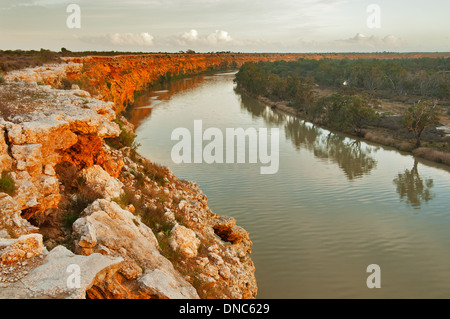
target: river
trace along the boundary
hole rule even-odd
[[[196,181],[208,197],[209,206],[215,213],[234,217],[239,225],[248,230],[253,244],[251,257],[255,264],[259,298],[278,299],[323,298],[450,298],[450,171],[448,167],[421,160],[395,150],[357,140],[316,127],[303,121],[274,111],[254,99],[234,92],[234,73],[224,73],[208,76],[196,76],[176,81],[141,95],[129,115],[130,121],[135,124],[140,153],[154,162],[168,166],[181,179]],[[202,120],[204,129],[214,127],[224,131],[228,128],[280,128],[278,173],[271,175],[260,175],[261,164],[175,164],[171,157],[172,148],[178,142],[170,140],[173,130],[182,127],[193,131],[194,120]],[[367,267],[372,264],[380,265],[381,288],[369,289],[366,282],[371,273],[367,272]]]

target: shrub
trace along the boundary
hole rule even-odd
[[[74,198],[70,199],[68,207],[66,212],[63,217],[64,219],[64,224],[66,228],[71,229],[74,222],[79,218],[81,214],[93,201],[92,199],[82,195],[78,195]]]
[[[8,173],[4,172],[3,172],[0,179],[0,191],[2,191],[10,195],[12,195],[15,190],[15,185],[14,180],[10,177]]]
[[[121,132],[119,136],[114,138],[108,138],[104,140],[109,146],[118,149],[125,147],[130,147],[134,151],[136,150],[138,146],[140,146],[135,143],[135,136],[134,132],[130,132],[125,129],[123,125],[123,123],[118,120],[114,120],[119,126],[121,130]]]
[[[69,79],[65,78],[64,77],[61,81],[60,89],[69,90],[71,89],[73,84],[75,83]]]

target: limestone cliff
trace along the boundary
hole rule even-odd
[[[85,64],[74,61],[65,64],[20,71],[7,75],[7,82],[0,86],[0,170],[2,181],[0,185],[0,298],[254,298],[257,293],[254,265],[250,257],[252,243],[248,233],[237,225],[233,218],[216,215],[209,209],[206,196],[195,183],[179,180],[168,168],[157,165],[137,154],[132,141],[134,133],[132,125],[116,113],[132,92],[160,74],[167,72],[164,68],[157,72],[146,70],[128,77],[107,67],[109,62],[122,60],[119,56],[107,63],[98,58],[92,60],[98,73],[91,74],[86,71]],[[105,76],[104,72],[117,75],[111,83],[111,91],[102,92],[102,85],[98,85],[97,99],[75,85],[69,90],[57,89],[63,78],[90,75],[90,81]],[[68,285],[73,264],[80,268],[78,285],[74,287]],[[199,63],[188,68],[189,72],[196,72],[209,66]],[[122,64],[122,70],[138,70],[142,65],[132,68]]]
[[[260,61],[295,60],[301,57],[300,55],[276,54],[149,54],[145,55],[135,55],[98,57],[65,58],[67,64],[49,65],[33,69],[33,72],[19,70],[6,75],[10,80],[17,79],[28,81],[40,82],[54,86],[59,86],[61,79],[66,78],[76,83],[82,88],[101,100],[114,102],[116,111],[120,112],[128,104],[133,103],[136,93],[159,81],[169,80],[175,77],[197,74],[206,71],[240,67],[243,63],[251,61],[255,62]]]

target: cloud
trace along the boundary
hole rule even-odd
[[[108,47],[112,49],[119,47],[125,47],[130,49],[142,47],[152,47],[154,44],[154,37],[150,34],[146,32],[140,33],[113,33],[104,35],[92,36],[82,36],[74,35],[74,39],[78,39],[82,42],[102,47]]]
[[[337,40],[336,43],[340,46],[347,46],[351,48],[366,48],[382,50],[389,49],[393,49],[400,48],[405,46],[405,42],[403,39],[396,37],[392,35],[388,35],[383,38],[373,35],[368,37],[358,32],[354,37],[348,39],[342,40]]]
[[[210,34],[201,36],[197,30],[193,29],[189,31],[182,34],[177,40],[178,44],[183,45],[212,45],[228,43],[232,42],[233,38],[229,34],[227,31],[220,30],[216,30]]]
[[[211,44],[227,42],[231,42],[233,40],[230,35],[226,31],[216,30],[215,32],[208,35],[206,39]]]
[[[181,37],[181,41],[190,42],[194,42],[198,40],[198,31],[194,29],[184,33]]]
[[[106,39],[113,45],[126,46],[152,46],[153,44],[154,37],[148,33],[144,32],[139,34],[129,33],[118,33],[110,34],[106,35]]]

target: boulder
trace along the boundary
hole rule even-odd
[[[133,295],[139,294],[155,298],[168,298],[185,296],[185,298],[198,298],[196,291],[174,268],[170,261],[160,254],[158,242],[151,229],[130,212],[121,208],[117,203],[103,199],[99,199],[86,208],[79,219],[73,225],[73,235],[75,239],[75,251],[81,254],[86,255],[99,252],[113,256],[119,256],[127,260],[132,260],[145,269],[144,275],[145,279],[138,279],[139,285],[139,291],[133,291]],[[121,283],[117,276],[109,277],[110,284],[96,285],[95,290],[95,296],[104,295],[116,297],[130,295],[122,286],[120,289],[112,287]],[[181,296],[174,291],[184,291]],[[110,289],[121,291],[119,295]]]
[[[152,270],[147,270],[144,275],[138,280],[140,289],[149,295],[157,296],[158,299],[199,299],[198,295],[195,289],[191,285],[186,282],[180,285],[180,281],[178,277],[174,275],[173,271],[167,271],[163,269],[156,269]]]
[[[43,264],[33,269],[23,278],[19,281],[9,285],[5,288],[0,288],[0,298],[5,299],[47,299],[51,298],[60,299],[64,298],[75,299],[84,299],[86,296],[86,291],[96,283],[97,279],[107,272],[116,272],[120,269],[122,258],[115,258],[99,254],[95,254],[88,256],[82,256],[76,255],[62,246],[56,246],[46,257]]]
[[[185,257],[189,258],[193,258],[197,256],[199,246],[201,242],[197,237],[194,231],[181,225],[176,224],[171,231],[170,245],[174,251],[178,251]]]
[[[93,166],[83,169],[80,173],[84,178],[86,182],[86,186],[90,188],[91,190],[96,192],[103,196],[106,199],[111,199],[121,196],[123,184],[119,181],[111,176],[101,167],[97,165],[93,165]]]

